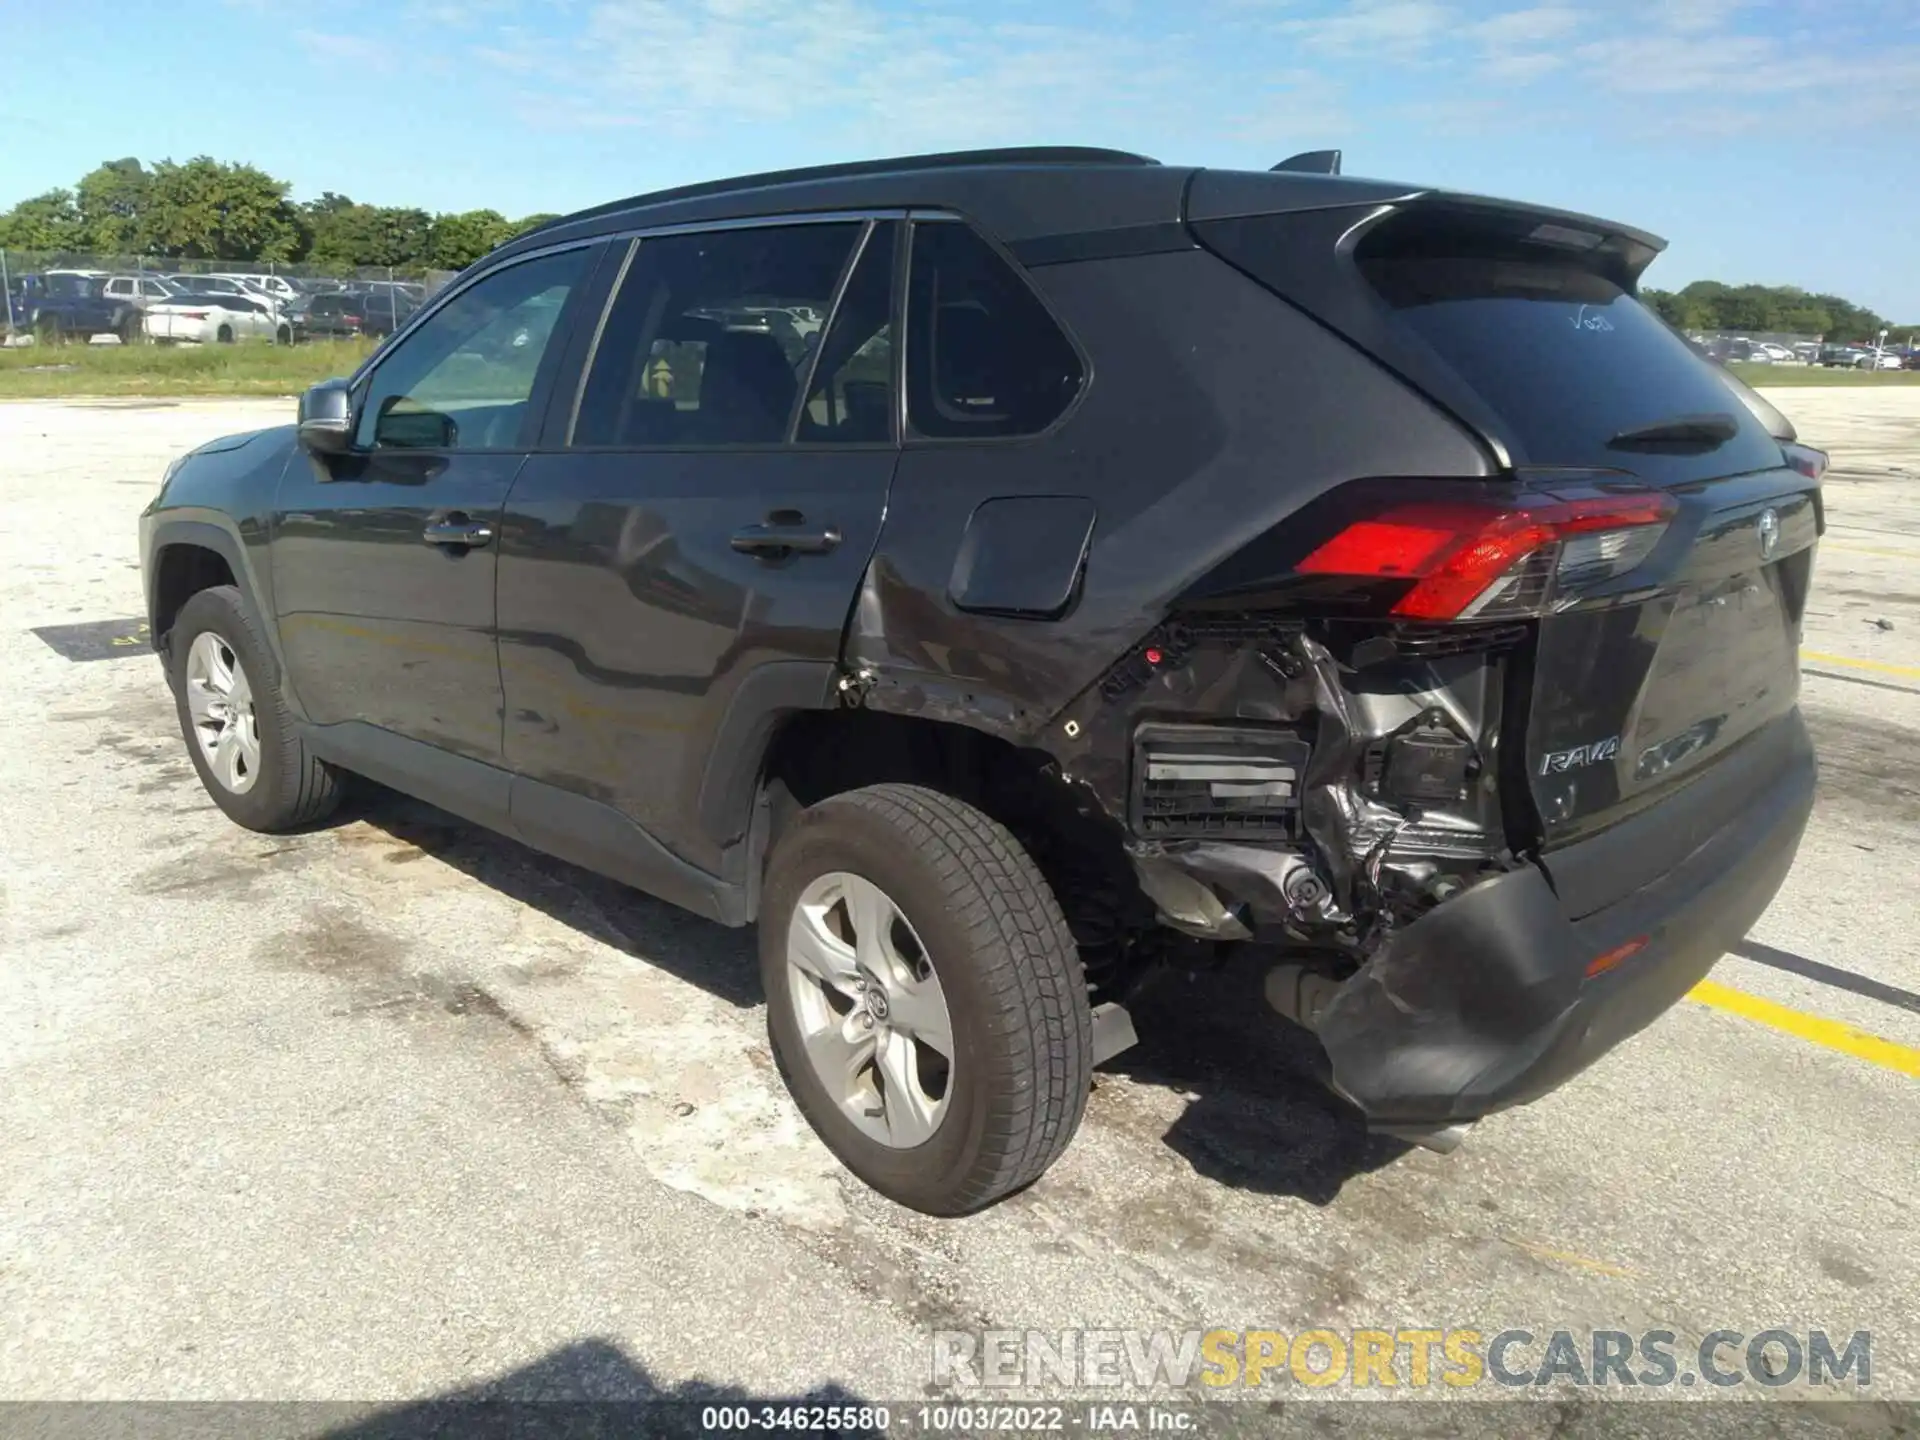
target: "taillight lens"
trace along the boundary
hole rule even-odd
[[[1507,506],[1451,501],[1403,503],[1348,525],[1306,557],[1296,569],[1305,574],[1414,582],[1391,608],[1396,617],[1431,621],[1501,618],[1541,613],[1555,598],[1630,572],[1652,551],[1677,508],[1670,496],[1636,493]]]
[[[1782,446],[1789,467],[1808,479],[1820,480],[1829,462],[1827,454],[1814,448],[1794,443],[1787,443]]]

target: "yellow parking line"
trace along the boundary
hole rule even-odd
[[[1920,667],[1872,660],[1851,658],[1807,650],[1801,650],[1802,659],[1820,663],[1879,672],[1909,677],[1920,678]]]
[[[1730,1013],[1826,1048],[1911,1077],[1920,1078],[1920,1052],[1838,1022],[1810,1015],[1705,979],[1688,992],[1688,998],[1718,1010]]]

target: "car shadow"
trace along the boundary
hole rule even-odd
[[[1408,1151],[1406,1143],[1368,1133],[1358,1113],[1325,1087],[1325,1057],[1311,1035],[1277,1016],[1263,1000],[1261,967],[1247,962],[1213,972],[1165,971],[1153,976],[1129,1005],[1141,1042],[1101,1067],[1103,1072],[1194,1096],[1162,1139],[1198,1173],[1232,1187],[1329,1205],[1348,1179],[1391,1163]],[[388,854],[392,860],[430,855],[507,897],[743,1009],[763,1003],[754,928],[728,929],[391,790],[357,780],[337,822],[362,821],[408,848]]]
[[[590,1338],[563,1347],[526,1366],[496,1378],[308,1432],[332,1440],[487,1440],[497,1437],[565,1437],[569,1440],[623,1436],[671,1437],[713,1434],[716,1428],[748,1428],[797,1408],[804,1413],[795,1423],[780,1422],[777,1430],[808,1429],[840,1436],[882,1435],[884,1427],[858,1424],[860,1411],[874,1409],[876,1404],[834,1383],[803,1394],[767,1394],[696,1379],[677,1384],[663,1384],[613,1342]],[[808,1424],[811,1419],[845,1419],[850,1408],[855,1424]]]
[[[1332,1203],[1347,1180],[1393,1163],[1412,1148],[1402,1141],[1369,1133],[1359,1112],[1328,1089],[1326,1056],[1310,1033],[1275,1014],[1261,993],[1265,967],[1247,960],[1212,971],[1163,970],[1149,978],[1129,1004],[1140,1043],[1104,1064],[1099,1073],[1124,1075],[1136,1084],[1166,1088],[1191,1097],[1162,1140],[1202,1175],[1228,1186],[1258,1193],[1298,1198],[1320,1207]]]
[[[418,858],[414,852],[432,856],[516,902],[531,907],[594,940],[646,961],[734,1006],[747,1009],[763,1001],[753,930],[723,927],[588,870],[550,856],[438,808],[356,778],[335,824],[361,820],[411,849],[390,853],[391,860]]]

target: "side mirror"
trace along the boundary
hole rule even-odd
[[[298,415],[298,438],[303,447],[317,455],[345,454],[352,446],[354,431],[351,397],[348,380],[323,381],[307,390],[300,400]]]

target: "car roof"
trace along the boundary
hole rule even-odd
[[[1130,231],[1124,238],[1091,247],[1104,254],[1180,247],[1168,238],[1183,222],[1399,201],[1443,193],[1427,187],[1301,170],[1230,171],[1168,165],[1125,151],[1070,147],[1026,147],[916,155],[748,175],[637,195],[561,217],[511,240],[491,257],[501,259],[557,243],[638,228],[722,222],[775,216],[921,207],[954,211],[976,221],[1031,264],[1076,257],[1084,237]],[[1529,212],[1560,217],[1627,237],[1656,253],[1665,242],[1638,230],[1586,216],[1525,206]],[[1509,202],[1459,195],[1472,203],[1506,207]]]

